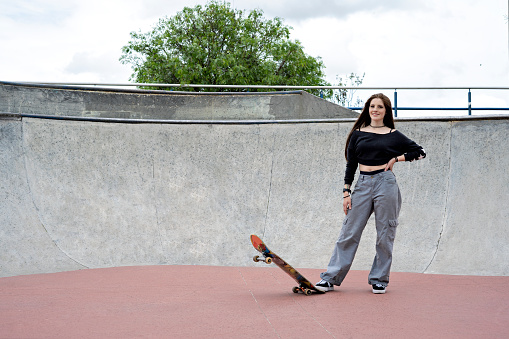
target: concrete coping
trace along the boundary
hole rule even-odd
[[[277,95],[300,94],[304,93],[304,90],[273,91],[257,92],[207,92],[185,91],[152,90],[132,88],[104,87],[100,86],[55,85],[51,84],[33,83],[8,82],[4,81],[0,81],[0,85],[5,85],[21,87],[29,87],[47,89],[76,90],[77,91],[90,91],[105,92],[124,93],[147,94],[176,95],[186,95],[193,96],[191,95],[199,96],[203,95],[205,96],[209,95],[218,96],[224,95],[225,96],[245,96],[268,95]]]
[[[296,119],[274,120],[187,120],[153,119],[114,118],[96,117],[68,116],[51,115],[29,114],[4,112],[0,112],[0,119],[6,120],[10,119],[19,120],[23,118],[31,118],[59,120],[82,121],[113,123],[153,124],[215,124],[222,125],[245,124],[288,124],[323,123],[346,123],[355,122],[356,118],[341,118],[319,119]],[[495,120],[505,120],[509,118],[509,114],[500,114],[496,115],[457,116],[431,117],[411,117],[395,118],[395,122],[442,121],[472,121]]]

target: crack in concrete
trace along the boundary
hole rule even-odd
[[[269,210],[272,187],[273,172],[275,153],[275,141],[276,137],[275,132],[273,136],[272,154],[270,172],[269,187],[267,199],[266,210],[264,225],[263,231],[262,234],[262,239],[266,238],[265,237],[265,233],[266,229]]]
[[[22,118],[21,125],[21,136],[22,140],[21,144],[22,150],[23,164],[25,175],[26,184],[27,184],[28,193],[31,202],[35,208],[36,214],[41,226],[53,245],[62,253],[68,258],[72,261],[85,268],[91,268],[86,265],[73,258],[60,247],[50,234],[41,217],[39,208],[35,202],[30,182],[29,177],[27,166],[27,157],[25,143],[24,123]]]
[[[165,260],[160,264],[167,264],[169,261],[169,257],[164,245],[166,237],[166,229],[163,233],[163,230],[160,218],[159,205],[158,206],[157,183],[155,166],[155,157],[154,152],[152,147],[151,157],[152,181],[152,187],[153,203],[155,214],[155,221],[157,232],[159,236],[159,243],[161,250],[161,254],[162,260]]]
[[[441,228],[437,242],[435,251],[429,263],[423,271],[422,273],[426,273],[426,272],[433,263],[437,255],[440,246],[442,235],[444,231],[447,220],[447,209],[449,202],[450,187],[451,183],[452,172],[452,168],[451,164],[452,160],[452,140],[453,126],[454,122],[450,122],[451,126],[450,128],[449,145],[449,170],[447,183],[446,194],[446,198],[443,215],[442,219]]]

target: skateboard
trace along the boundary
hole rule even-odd
[[[306,295],[310,295],[313,293],[317,293],[321,294],[326,293],[319,290],[308,280],[289,264],[282,259],[276,254],[269,249],[259,237],[255,235],[251,235],[251,241],[255,249],[264,255],[264,259],[260,258],[258,255],[253,257],[253,261],[258,262],[262,261],[268,264],[274,263],[297,282],[299,285],[292,288],[293,293],[298,293],[300,292]]]

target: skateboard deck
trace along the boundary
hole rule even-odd
[[[310,295],[313,293],[321,293],[319,294],[326,293],[319,290],[308,280],[289,264],[269,249],[259,237],[255,235],[251,235],[251,241],[255,249],[264,255],[264,259],[260,258],[260,256],[254,256],[253,259],[256,262],[263,261],[268,264],[273,262],[298,283],[298,286],[293,287],[292,291],[295,293],[303,292],[306,295]]]

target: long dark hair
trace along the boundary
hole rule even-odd
[[[386,112],[383,121],[384,125],[392,129],[395,128],[393,116],[392,111],[392,105],[390,99],[385,95],[381,93],[373,95],[367,100],[361,113],[356,121],[353,126],[347,138],[345,146],[345,158],[347,158],[347,151],[348,147],[353,131],[370,125],[371,123],[371,118],[369,114],[369,109],[372,99],[378,98],[382,100],[385,107]]]

